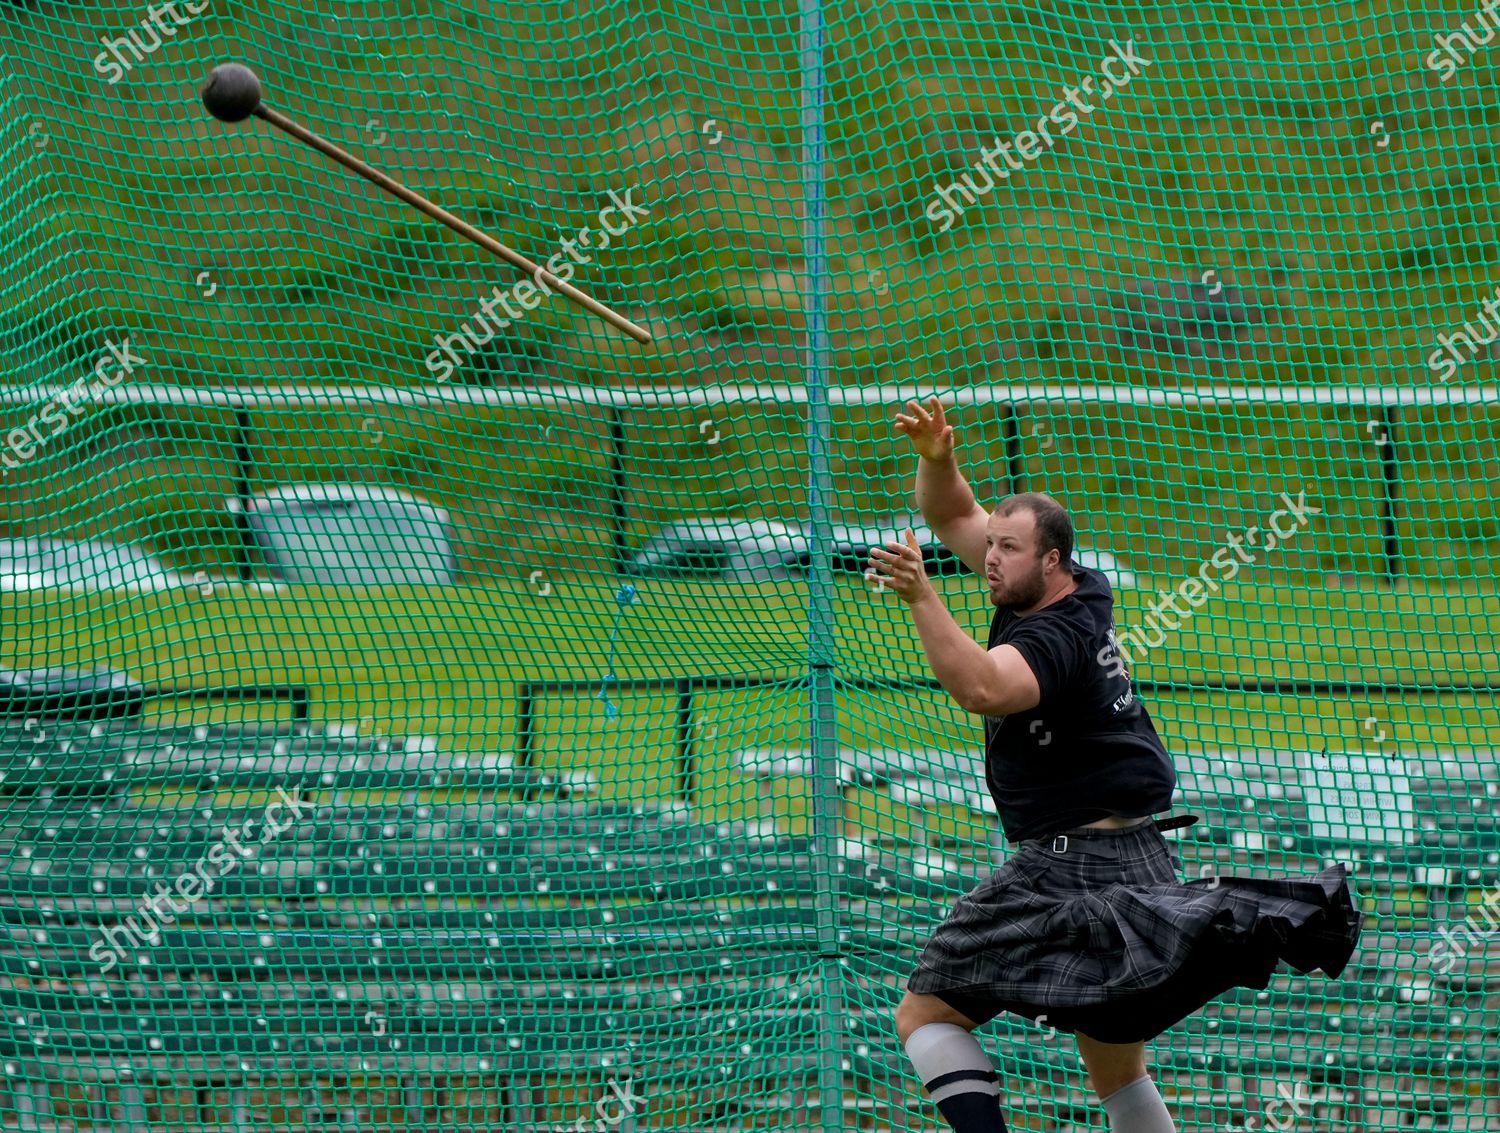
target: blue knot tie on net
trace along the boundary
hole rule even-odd
[[[615,679],[614,661],[616,637],[625,608],[636,602],[638,595],[636,587],[632,584],[626,583],[620,586],[615,595],[617,606],[615,621],[611,631],[607,670],[602,682],[598,698],[604,702],[606,719],[613,720],[618,716],[618,707],[608,698],[608,685]]]

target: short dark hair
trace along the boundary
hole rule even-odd
[[[1039,555],[1044,555],[1053,548],[1060,551],[1060,566],[1070,567],[1074,543],[1074,528],[1067,511],[1052,497],[1043,493],[1026,492],[1007,497],[996,506],[994,513],[1006,518],[1021,509],[1030,510],[1034,516]]]

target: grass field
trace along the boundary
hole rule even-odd
[[[309,687],[314,721],[358,723],[364,733],[435,735],[446,752],[516,751],[518,681],[604,679],[616,606],[608,578],[553,577],[551,593],[476,588],[360,594],[292,587],[272,595],[222,584],[202,595],[0,595],[6,623],[52,627],[32,651],[6,650],[9,665],[109,663],[152,681],[200,687],[287,683]],[[1500,726],[1495,694],[1500,598],[1439,591],[1313,593],[1299,588],[1230,584],[1133,671],[1169,749],[1248,748],[1401,753],[1485,747]],[[733,766],[733,751],[807,745],[805,587],[771,584],[711,588],[644,581],[615,634],[612,697],[621,714],[609,721],[596,690],[544,696],[532,737],[533,764],[543,769],[593,772],[606,799],[657,800],[675,796],[679,783],[675,692],[631,692],[631,679],[743,673],[791,682],[752,690],[698,690],[695,700],[698,803],[705,817],[745,818],[763,811],[800,826],[810,787],[788,779],[774,799]],[[982,743],[979,720],[960,711],[940,689],[843,690],[838,697],[840,745],[862,749],[977,751]],[[852,577],[834,588],[839,677],[911,682],[930,677],[910,618],[896,597],[862,593]],[[971,577],[936,580],[957,619],[982,641],[990,607]],[[1121,626],[1132,625],[1153,586],[1122,592],[1117,614]],[[1399,691],[1400,686],[1473,688],[1441,696]],[[1243,682],[1263,682],[1271,691],[1213,691]],[[1374,686],[1294,689],[1299,685]]]

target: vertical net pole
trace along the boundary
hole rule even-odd
[[[823,1009],[818,1016],[818,1073],[821,1125],[824,1133],[843,1130],[841,1040],[845,1030],[834,878],[835,850],[841,813],[836,704],[834,690],[834,649],[827,507],[833,493],[826,446],[831,433],[826,384],[829,350],[824,305],[827,282],[824,177],[824,33],[822,0],[800,0],[801,174],[804,208],[802,239],[806,267],[805,306],[807,337],[805,380],[808,393],[809,521],[812,556],[808,571],[809,693],[811,768],[811,858],[816,872],[817,938]]]

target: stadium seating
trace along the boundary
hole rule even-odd
[[[439,1128],[462,1123],[454,1105],[495,1086],[494,1122],[570,1121],[626,1058],[659,1089],[675,1083],[693,1102],[664,1128],[735,1129],[774,1099],[805,1106],[817,1087],[816,1067],[798,1054],[818,1045],[819,1022],[800,1004],[813,1001],[820,928],[818,858],[808,837],[752,823],[706,823],[679,802],[651,806],[597,801],[588,778],[515,768],[506,756],[440,756],[425,739],[360,737],[344,729],[262,724],[151,728],[136,722],[53,734],[62,755],[11,727],[3,759],[13,804],[0,823],[0,1012],[14,1024],[0,1032],[0,1061],[25,1069],[9,1102],[19,1128],[42,1128],[75,1095],[116,1118],[163,1104],[165,1086],[189,1075],[225,1103],[230,1127],[246,1131],[338,1117],[294,1107],[318,1077],[345,1082],[344,1119],[394,1107]],[[1205,823],[1175,833],[1188,876],[1205,860],[1228,872],[1331,852],[1356,860],[1373,926],[1363,956],[1335,989],[1284,974],[1263,992],[1242,988],[1163,1036],[1151,1048],[1162,1080],[1193,1113],[1233,1117],[1276,1083],[1306,1074],[1311,1041],[1320,1080],[1306,1085],[1327,1113],[1407,1112],[1393,1084],[1455,1064],[1474,1076],[1500,1077],[1493,1026],[1500,987],[1478,950],[1447,974],[1422,964],[1411,917],[1386,905],[1422,869],[1459,878],[1468,847],[1426,837],[1488,838],[1493,809],[1451,807],[1429,814],[1412,847],[1313,844],[1296,784],[1198,775],[1190,756],[1175,809],[1205,814]],[[916,827],[913,842],[843,844],[825,886],[836,906],[826,931],[846,959],[852,1056],[844,1067],[873,1121],[911,1088],[890,1015],[924,936],[983,871],[969,858],[948,856]],[[1032,1022],[1000,1020],[991,1039],[997,1060],[1056,1080],[1056,1098],[1009,1097],[1014,1112],[1061,1128],[1086,1122],[1090,1100],[1072,1043]],[[142,899],[192,869],[229,829],[254,830],[276,788],[305,811],[180,916],[145,925]],[[949,789],[908,758],[860,765],[848,760],[848,790],[904,792],[914,806]],[[762,1076],[755,1102],[733,1101],[715,1084],[729,1068]],[[798,774],[795,753],[765,752],[747,761],[763,774]],[[1464,1115],[1474,1099],[1432,1096],[1427,1112]],[[93,776],[98,793],[54,789]],[[479,795],[434,802],[455,786]],[[973,822],[994,824],[987,807],[972,807]]]

